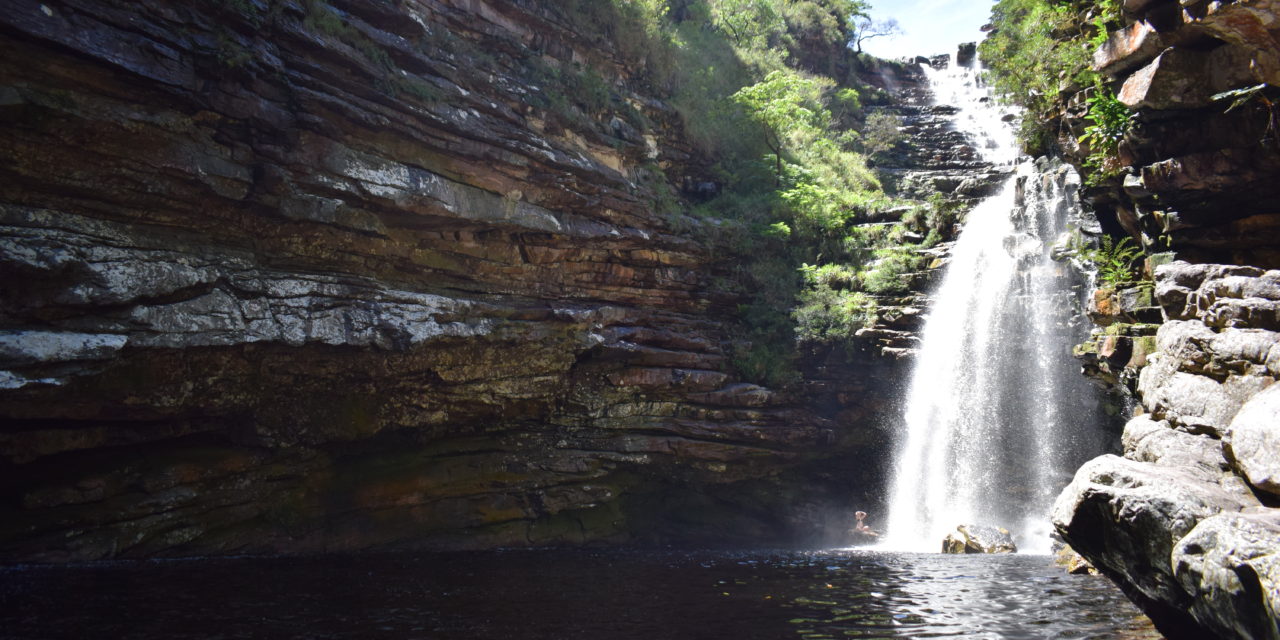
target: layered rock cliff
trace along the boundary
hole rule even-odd
[[[712,241],[714,226],[662,209],[675,190],[706,185],[705,168],[674,110],[636,80],[634,64],[608,34],[579,34],[556,3],[470,1],[133,3],[108,0],[10,2],[0,19],[0,145],[0,417],[0,558],[45,560],[216,553],[325,551],[412,546],[446,547],[688,539],[707,541],[812,539],[842,529],[843,510],[877,493],[885,442],[873,427],[900,372],[892,360],[832,358],[810,367],[810,380],[785,393],[744,382],[732,365],[742,294],[723,285],[739,257]]]
[[[1138,240],[1151,255],[1147,269],[1155,281],[1111,284],[1096,293],[1091,315],[1103,325],[1093,344],[1082,349],[1088,372],[1141,402],[1124,431],[1124,457],[1104,456],[1085,465],[1055,504],[1054,523],[1070,545],[1121,585],[1169,637],[1280,638],[1280,494],[1273,475],[1280,456],[1280,405],[1276,404],[1279,279],[1276,260],[1274,191],[1280,163],[1271,93],[1276,85],[1279,17],[1273,2],[1124,2],[1127,27],[1112,34],[1093,56],[1094,69],[1104,74],[1120,102],[1134,111],[1132,127],[1119,146],[1117,175],[1099,180],[1088,195],[1105,227]],[[1091,150],[1076,145],[1087,126],[1086,92],[1076,95],[1077,110],[1064,114],[1062,145],[1083,166]]]

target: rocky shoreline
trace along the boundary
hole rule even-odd
[[[1157,348],[1140,374],[1141,414],[1129,421],[1123,434],[1124,456],[1103,456],[1084,465],[1058,499],[1053,511],[1054,525],[1071,546],[1101,571],[1122,585],[1170,638],[1199,637],[1277,638],[1280,606],[1280,452],[1275,419],[1280,409],[1280,386],[1274,385],[1280,366],[1280,316],[1280,272],[1245,267],[1177,262],[1156,269],[1156,296],[1169,320],[1158,329]]]

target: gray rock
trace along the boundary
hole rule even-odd
[[[49,362],[61,362],[109,359],[125,346],[127,338],[121,335],[42,331],[0,331],[0,366],[18,366]]]
[[[1230,298],[1214,300],[1204,311],[1204,320],[1207,325],[1219,328],[1259,328],[1271,330],[1280,330],[1280,302],[1259,298],[1249,298],[1239,299]]]
[[[1056,529],[1070,545],[1097,567],[1110,575],[1123,577],[1146,602],[1181,610],[1191,605],[1191,598],[1174,577],[1170,559],[1174,546],[1201,521],[1224,512],[1236,512],[1260,504],[1244,487],[1220,481],[1218,476],[1204,470],[1202,465],[1196,468],[1183,468],[1130,460],[1107,454],[1083,465],[1069,486],[1060,495],[1053,506],[1052,517]]]
[[[1245,86],[1254,79],[1248,72],[1247,51],[1236,46],[1223,46],[1209,53],[1187,48],[1168,48],[1151,62],[1128,77],[1117,96],[1121,102],[1133,109],[1149,109],[1160,110],[1200,108],[1212,104],[1211,96],[1215,93],[1233,87]]]
[[[1211,339],[1209,347],[1212,354],[1213,370],[1209,373],[1231,373],[1261,375],[1275,375],[1267,369],[1267,363],[1274,347],[1280,342],[1280,333],[1256,329],[1225,330]]]
[[[1210,292],[1217,298],[1263,298],[1269,300],[1280,300],[1280,282],[1276,282],[1280,272],[1272,271],[1260,276],[1254,277],[1243,275],[1230,275],[1210,281],[1201,286],[1203,291]]]
[[[1199,264],[1193,264],[1182,261],[1175,261],[1157,267],[1155,275],[1157,281],[1162,283],[1167,282],[1193,290],[1198,289],[1205,279],[1214,272],[1217,265]]]
[[[1254,396],[1241,408],[1227,430],[1225,440],[1238,467],[1250,484],[1256,488],[1274,494],[1280,494],[1280,385],[1272,385]]]
[[[1224,297],[1248,297],[1244,292],[1259,293],[1271,290],[1271,286],[1280,275],[1272,276],[1273,272],[1266,272],[1257,268],[1233,265],[1191,264],[1181,260],[1157,266],[1154,274],[1156,282],[1155,296],[1167,317],[1172,320],[1195,320],[1221,292]],[[1236,276],[1242,276],[1246,279],[1265,278],[1264,282],[1246,287],[1243,282],[1232,285]],[[1216,281],[1230,279],[1220,287]],[[1205,301],[1200,300],[1206,295],[1211,299]]]
[[[1280,639],[1280,509],[1255,509],[1248,512],[1223,514],[1205,519],[1177,544],[1172,553],[1174,576],[1185,592],[1193,596],[1189,611],[1196,619],[1222,636],[1267,640]]]
[[[1146,370],[1139,382],[1144,404],[1152,413],[1195,432],[1212,434],[1220,438],[1236,414],[1248,399],[1272,383],[1272,378],[1253,376],[1231,376],[1221,383],[1209,377],[1178,371],[1157,386],[1143,385]]]
[[[1156,421],[1146,414],[1134,418],[1126,424],[1122,438],[1125,458],[1140,462],[1158,463],[1166,466],[1196,468],[1209,473],[1220,473],[1227,470],[1229,466],[1223,454],[1221,441],[1205,435],[1196,435],[1176,430],[1166,421]]]

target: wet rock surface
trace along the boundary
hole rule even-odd
[[[1016,553],[1017,549],[1010,532],[1004,528],[992,526],[972,525],[960,525],[942,541],[942,554],[983,554]]]
[[[957,223],[937,229],[943,242],[931,248],[918,250],[928,258],[926,269],[905,275],[911,290],[905,294],[876,296],[879,320],[873,326],[858,330],[857,337],[873,351],[890,358],[906,361],[918,354],[926,311],[968,211],[984,199],[998,193],[1013,173],[1014,167],[998,165],[986,159],[956,123],[962,106],[947,103],[947,97],[936,96],[922,64],[942,72],[954,65],[972,66],[974,45],[965,43],[955,54],[920,59],[881,81],[894,97],[892,104],[874,107],[871,111],[889,114],[898,119],[903,137],[891,150],[874,155],[876,170],[887,191],[898,196],[922,201],[939,200],[956,209]],[[901,220],[912,207],[886,210],[885,218],[871,224],[884,224]]]
[[[803,384],[787,392],[747,384],[733,371],[738,295],[717,284],[733,266],[704,243],[691,240],[651,206],[663,172],[679,187],[708,181],[674,109],[642,91],[609,41],[580,37],[551,3],[204,3],[170,4],[75,0],[9,3],[0,19],[0,145],[0,389],[0,560],[74,560],[165,555],[301,552],[407,547],[445,548],[688,539],[718,542],[839,538],[845,526],[827,514],[876,492],[879,466],[831,464],[837,458],[883,459],[883,438],[869,426],[887,405],[879,388],[897,375],[892,366],[831,357]],[[609,104],[555,106],[543,79],[587,67],[608,85]]]

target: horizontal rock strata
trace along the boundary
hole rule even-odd
[[[1127,170],[1096,185],[1088,195],[1108,229],[1144,238],[1145,247],[1177,250],[1182,259],[1206,263],[1250,264],[1268,268],[1280,267],[1280,218],[1274,204],[1280,194],[1275,176],[1280,174],[1280,152],[1273,125],[1273,89],[1280,78],[1280,11],[1273,0],[1240,0],[1225,2],[1152,1],[1125,4],[1126,28],[1115,31],[1093,56],[1093,63],[1122,103],[1134,111],[1131,130],[1120,145],[1118,160]],[[1089,122],[1086,117],[1088,89],[1075,95],[1063,121],[1066,129],[1059,140],[1067,154],[1082,164],[1091,151],[1078,142]]]
[[[581,36],[553,3],[447,2],[229,2],[18,1],[0,16],[0,309],[0,560],[55,560],[164,555],[543,544],[692,538],[721,542],[822,536],[827,516],[813,496],[852,498],[872,489],[879,468],[823,465],[832,456],[859,453],[878,460],[881,438],[865,426],[886,407],[874,390],[897,375],[891,367],[834,365],[790,395],[746,383],[734,373],[736,295],[720,284],[735,265],[672,228],[703,223],[655,211],[660,193],[706,180],[673,108],[639,89],[624,55],[603,38]],[[598,79],[607,98],[591,103],[560,95],[562,81]]]

